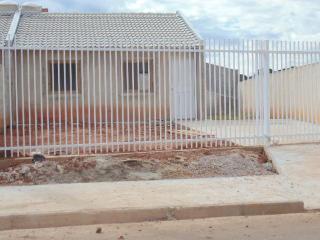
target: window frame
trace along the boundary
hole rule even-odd
[[[130,63],[133,67],[136,64],[141,64],[143,67],[143,63],[148,66],[147,67],[148,73],[143,73],[144,75],[148,74],[149,76],[150,83],[150,94],[153,94],[155,91],[155,76],[153,70],[153,66],[155,63],[153,59],[145,59],[144,61],[140,60],[141,61],[133,60],[123,61],[122,67],[123,69],[122,83],[123,87],[123,93],[127,95],[134,94],[132,95],[143,94],[147,94],[149,93],[149,89],[146,89],[145,91],[137,89],[128,89],[128,85],[126,89],[125,90],[124,85],[127,83],[123,83],[127,81],[127,75],[128,77],[126,70],[128,64],[128,71],[130,71],[130,66],[129,68]],[[131,80],[135,80],[135,84],[138,82],[137,77],[139,76],[141,68],[139,66],[139,72],[133,76],[131,74]],[[128,78],[128,81],[130,81],[130,78]],[[131,70],[132,72],[132,68],[131,66]],[[132,83],[131,86],[133,85]]]
[[[48,80],[49,88],[48,88],[50,92],[56,95],[60,93],[60,95],[65,93],[65,91],[67,95],[70,94],[70,89],[68,90],[62,89],[64,90],[59,90],[55,91],[53,88],[53,83],[54,79],[52,79],[53,75],[52,72],[54,64],[75,64],[76,68],[76,89],[71,91],[71,93],[76,94],[76,93],[80,94],[82,93],[81,84],[81,60],[75,61],[77,60],[72,59],[71,61],[68,59],[65,60],[65,61],[61,59],[61,60],[56,59],[54,60],[48,60]]]

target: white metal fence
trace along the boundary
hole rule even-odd
[[[68,154],[84,154],[129,151],[145,151],[153,149],[176,149],[202,147],[211,147],[316,141],[320,139],[320,102],[319,91],[320,63],[320,43],[305,42],[236,40],[209,40],[198,46],[188,42],[169,47],[163,43],[155,43],[151,46],[137,46],[128,41],[114,46],[107,44],[105,48],[78,49],[73,47],[61,49],[49,47],[45,48],[16,48],[14,45],[0,48],[0,152],[4,157],[13,156],[26,156],[35,151],[39,151],[49,155]]]

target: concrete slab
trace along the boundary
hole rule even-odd
[[[219,139],[223,139],[230,140],[240,145],[247,146],[260,145],[264,144],[263,129],[263,120],[208,120],[198,121],[191,120],[193,121],[182,121],[183,125],[190,128],[195,131],[201,132],[203,134],[208,134],[215,135]],[[281,143],[296,143],[301,142],[301,136],[298,138],[293,136],[295,135],[299,136],[300,134],[309,135],[310,139],[313,135],[315,139],[319,139],[320,133],[320,125],[301,121],[286,119],[270,119],[270,134],[272,137],[274,142]],[[288,136],[289,132],[293,137]]]
[[[266,148],[266,152],[273,161],[273,162],[281,176],[284,177],[287,182],[292,185],[292,189],[293,189],[297,197],[304,201],[305,208],[311,210],[320,209],[320,144],[302,144],[298,145],[276,146]]]
[[[31,186],[26,186],[4,187],[0,188],[0,229],[17,228],[29,228],[41,223],[31,221],[31,216],[37,216],[42,215],[73,213],[82,212],[91,213],[114,211],[122,211],[149,209],[155,210],[152,216],[147,215],[148,220],[157,220],[163,217],[163,208],[165,213],[170,215],[170,209],[187,209],[197,207],[227,206],[225,205],[238,206],[238,210],[232,212],[240,214],[244,204],[265,203],[282,203],[286,202],[297,203],[293,209],[295,211],[302,211],[302,206],[297,197],[293,194],[291,185],[284,181],[283,177],[273,175],[266,176],[196,179],[128,182],[106,183],[89,183]],[[21,215],[29,217],[23,219],[29,221],[16,221]],[[46,227],[52,226],[59,223],[47,221]],[[69,222],[78,223],[73,217]],[[39,221],[44,221],[43,218],[38,218]],[[132,221],[139,220],[131,217]],[[80,224],[89,224],[81,221]],[[213,210],[212,214],[217,214]],[[130,221],[129,217],[126,221]]]

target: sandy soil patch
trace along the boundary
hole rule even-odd
[[[66,160],[49,160],[27,164],[23,164],[5,169],[0,171],[0,184],[5,185],[38,184],[85,182],[119,181],[140,180],[151,180],[168,179],[191,178],[220,177],[227,177],[275,174],[272,163],[268,161],[264,154],[262,149],[238,149],[216,150],[202,149],[200,150],[192,150],[165,152],[142,153],[115,155],[92,157],[82,157]]]

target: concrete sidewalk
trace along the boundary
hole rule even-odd
[[[15,187],[4,187],[0,189],[0,230],[22,228],[55,227],[60,226],[105,223],[137,222],[153,220],[182,219],[225,216],[271,214],[303,211],[303,205],[298,200],[293,193],[287,194],[292,190],[290,184],[286,183],[282,177],[273,176],[259,177],[224,178],[180,180],[148,181],[134,182],[100,183],[69,184]]]
[[[133,182],[64,184],[54,185],[0,187],[0,229],[51,227],[69,225],[156,220],[169,219],[182,219],[206,217],[240,215],[270,214],[302,211],[303,205],[298,201],[304,201],[306,209],[320,209],[320,194],[313,191],[320,188],[319,169],[319,162],[320,150],[319,145],[299,145],[293,146],[269,147],[267,151],[280,171],[280,175],[244,177],[177,180],[145,181]]]
[[[281,177],[285,178],[286,182],[291,185],[291,188],[296,197],[302,200],[307,210],[320,210],[320,144],[301,144],[299,145],[295,145],[277,146],[266,148],[266,152],[273,161],[274,164]]]

